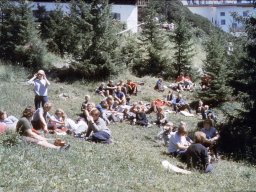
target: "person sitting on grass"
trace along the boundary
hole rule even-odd
[[[175,102],[176,98],[175,94],[171,91],[169,91],[167,96],[166,97],[167,105],[169,106],[173,106],[174,102]]]
[[[87,105],[90,101],[90,96],[89,95],[85,95],[84,101],[81,106],[81,111],[83,112],[86,108]]]
[[[189,91],[193,91],[193,83],[190,77],[186,74],[184,77],[183,84],[183,89]]]
[[[95,92],[103,97],[107,96],[105,84],[106,83],[102,82],[99,87],[95,90]]]
[[[157,134],[156,139],[159,140],[160,140],[161,144],[165,145],[163,146],[168,146],[170,137],[172,133],[175,133],[171,131],[173,131],[173,123],[171,122],[167,122],[166,125],[163,126],[161,131]]]
[[[157,111],[156,115],[157,119],[155,123],[160,127],[164,126],[167,122],[167,118],[163,108],[161,107],[157,107]]]
[[[127,84],[126,82],[127,88],[127,93],[131,95],[135,95],[136,96],[138,91],[138,87],[136,83],[132,82],[131,80],[127,80]]]
[[[190,107],[185,101],[182,97],[182,94],[178,94],[178,97],[174,100],[173,104],[174,108],[174,111],[177,113],[186,109],[190,112],[188,113],[191,113],[191,109]]]
[[[53,133],[58,132],[66,132],[67,130],[67,128],[65,126],[66,115],[64,111],[61,109],[57,109],[55,112],[55,114],[51,116],[51,117],[48,123],[48,130],[52,130]]]
[[[217,145],[218,139],[219,141],[220,136],[216,128],[214,127],[213,126],[212,121],[210,119],[206,119],[203,123],[203,128],[200,130],[206,135],[206,139],[205,146],[208,147],[211,152],[213,152],[214,157],[217,162],[218,160]]]
[[[142,107],[138,105],[137,107],[136,116],[134,120],[133,119],[133,124],[139,125],[144,127],[148,127],[152,126],[150,125],[146,116],[146,114]]]
[[[20,136],[21,140],[22,140],[27,143],[35,144],[48,148],[60,150],[65,150],[69,149],[70,145],[68,144],[63,145],[65,146],[57,146],[52,144],[48,142],[46,138],[40,135],[39,135],[32,131],[32,127],[31,120],[32,117],[34,112],[34,108],[30,106],[28,106],[23,112],[22,116],[17,123],[16,127],[16,131]]]
[[[117,87],[115,86],[113,81],[111,80],[109,80],[109,81],[106,88],[106,92],[107,96],[109,95],[113,96],[114,93]]]
[[[210,88],[210,84],[212,80],[212,77],[210,75],[206,74],[204,74],[201,78],[201,87],[202,91],[204,91]]]
[[[121,87],[119,86],[118,85],[115,93],[114,91],[114,99],[117,105],[125,105],[126,103],[126,99],[125,94],[121,91]]]
[[[213,168],[213,166],[208,162],[210,162],[209,159],[208,151],[206,147],[202,145],[205,141],[206,137],[205,133],[198,131],[194,133],[194,140],[195,142],[190,145],[187,149],[185,153],[185,154],[187,157],[187,164],[188,168],[193,168],[195,169],[203,172],[206,173],[212,172]]]
[[[169,140],[168,151],[169,155],[174,156],[172,157],[177,157],[177,156],[181,158],[182,161],[186,160],[186,158],[185,153],[187,149],[191,143],[192,141],[189,139],[187,139],[187,133],[188,133],[187,129],[187,125],[183,122],[181,122],[178,128],[178,132],[177,130],[173,135],[172,133]]]
[[[161,78],[159,78],[158,81],[157,81],[155,86],[154,89],[160,92],[164,92],[165,88],[163,84],[163,79]]]
[[[94,108],[90,113],[90,114],[88,117],[88,129],[86,133],[85,139],[94,142],[99,143],[103,143],[108,144],[112,141],[110,139],[111,135],[111,132],[109,128],[106,125],[105,121],[101,118],[100,117],[100,112],[98,109]]]
[[[180,74],[176,79],[175,83],[177,83],[177,91],[180,92],[178,91],[183,91],[184,85],[184,75],[185,74],[181,73]]]
[[[52,119],[51,118],[51,115],[48,113],[51,109],[52,108],[52,104],[48,102],[44,104],[43,108],[39,108],[34,112],[31,123],[32,123],[34,129],[37,130],[43,129],[42,130],[46,133],[48,133],[49,132],[47,124],[48,120]],[[52,120],[53,122],[55,121],[53,120]]]
[[[9,115],[11,116],[8,116],[6,111],[0,111],[0,123],[5,125],[6,129],[7,132],[11,132],[15,131],[17,122],[18,122],[18,119],[16,117]]]
[[[121,87],[121,91],[125,94],[126,97],[128,93],[127,88],[127,84],[123,82],[125,81],[121,80],[120,80],[118,84],[117,82],[117,86],[120,86]]]

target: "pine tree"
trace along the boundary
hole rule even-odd
[[[43,19],[41,22],[41,37],[47,42],[47,46],[49,50],[50,51],[59,54],[63,57],[65,53],[72,53],[76,51],[77,49],[78,44],[78,40],[77,35],[74,30],[74,24],[71,20],[69,16],[63,11],[61,6],[57,3],[56,9],[50,12],[48,17]]]
[[[174,42],[174,61],[173,66],[175,70],[177,76],[181,74],[181,73],[185,73],[189,75],[193,76],[192,67],[192,63],[191,59],[192,59],[194,55],[193,50],[192,33],[190,32],[189,23],[186,22],[183,16],[181,16],[179,20],[178,20],[173,34],[169,35],[170,42]]]
[[[230,88],[227,84],[228,84],[228,71],[229,69],[227,63],[227,55],[224,43],[221,41],[222,37],[219,34],[213,33],[206,44],[206,49],[205,47],[206,55],[206,59],[204,62],[204,66],[203,68],[204,72],[211,76],[212,79],[210,85],[210,89],[206,91],[200,92],[199,95],[200,96],[202,100],[206,101],[210,104],[215,105],[215,106],[225,101],[227,101],[228,97],[231,93],[231,89]]]
[[[123,68],[122,64],[120,61],[120,51],[116,48],[118,48],[118,40],[116,35],[117,33],[115,26],[111,18],[110,13],[110,9],[107,1],[103,0],[93,0],[89,7],[89,16],[83,21],[90,25],[89,37],[90,43],[82,44],[84,51],[79,53],[76,57],[77,62],[75,66],[86,78],[101,79],[107,78],[112,75],[114,75]]]
[[[240,61],[233,79],[233,87],[235,90],[235,96],[237,96],[243,104],[245,110],[241,111],[240,112],[239,116],[231,117],[226,125],[222,127],[221,134],[221,138],[226,138],[221,140],[221,144],[222,148],[225,152],[232,153],[233,156],[251,161],[256,162],[256,156],[255,158],[256,148],[256,127],[255,123],[256,109],[256,55],[256,17],[252,17],[246,20],[246,27],[247,39],[245,44],[245,48],[246,54]]]
[[[167,42],[165,33],[161,29],[158,17],[155,9],[155,5],[154,4],[150,4],[148,8],[146,8],[144,13],[145,15],[142,27],[142,32],[139,38],[140,52],[137,56],[139,57],[136,61],[135,65],[133,66],[133,70],[139,75],[143,75],[147,74],[154,75],[162,75],[165,70],[166,72],[167,66],[167,59],[164,54],[164,50],[165,52],[167,47]]]
[[[30,4],[26,0],[21,0],[16,3],[10,5],[12,9],[11,9],[9,13],[6,17],[5,22],[3,28],[4,33],[3,37],[4,41],[3,43],[4,51],[3,49],[5,58],[22,64],[22,65],[35,68],[41,67],[43,64],[43,58],[47,51],[44,44],[39,37],[39,31],[37,30]]]

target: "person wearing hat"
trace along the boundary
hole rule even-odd
[[[47,91],[48,93],[48,87],[50,84],[50,83],[46,77],[45,72],[43,70],[39,70],[28,82],[28,84],[32,84],[34,87],[35,97],[34,101],[36,110],[37,109],[40,108],[41,105],[43,108],[44,104],[48,101]]]

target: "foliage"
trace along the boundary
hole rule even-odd
[[[256,35],[256,19],[253,17],[246,19],[246,25],[247,39],[245,48],[246,54],[241,60],[238,65],[237,70],[232,83],[236,94],[239,93],[240,102],[242,101],[246,110],[241,112],[239,117],[231,117],[229,123],[225,125],[223,129],[222,134],[226,138],[222,142],[223,146],[227,145],[227,141],[234,140],[238,143],[229,146],[223,147],[226,152],[233,153],[237,156],[248,159],[255,162],[256,144],[256,129],[255,125],[256,105],[256,92],[255,88],[256,84],[256,57],[255,53],[256,49],[256,41],[255,43]]]
[[[166,36],[162,30],[161,30],[159,21],[155,10],[155,6],[154,4],[150,4],[150,6],[143,11],[145,11],[145,15],[142,27],[142,31],[141,34],[138,39],[139,39],[140,52],[137,56],[140,58],[137,58],[136,62],[133,66],[133,70],[137,75],[142,76],[148,74],[157,76],[158,75],[162,75],[165,70],[166,72],[167,66],[167,59],[164,55],[163,52],[167,47],[166,42]]]
[[[169,36],[170,41],[174,42],[174,61],[173,65],[175,70],[176,76],[180,75],[181,73],[185,73],[193,76],[192,73],[192,58],[194,55],[193,44],[192,39],[192,35],[190,32],[189,27],[189,23],[186,22],[184,17],[182,15],[178,20],[175,28],[173,34],[171,33]]]
[[[5,16],[2,22],[1,31],[1,58],[14,61],[20,63],[25,66],[35,68],[39,68],[43,66],[43,62],[44,56],[47,52],[45,45],[39,38],[39,32],[36,27],[36,24],[33,17],[31,8],[29,3],[25,0],[21,0],[14,4],[9,4],[8,2],[1,4],[1,9]]]
[[[213,33],[206,44],[206,56],[205,65],[203,69],[205,73],[209,75],[211,78],[210,86],[209,90],[200,92],[199,95],[202,99],[213,106],[219,105],[220,104],[228,100],[231,93],[231,89],[228,85],[228,78],[229,70],[227,60],[227,52],[225,48],[225,44],[222,40],[221,34],[217,33]]]
[[[56,9],[50,12],[47,17],[43,18],[39,16],[39,23],[41,20],[41,35],[42,39],[46,41],[47,43],[48,50],[54,53],[61,55],[61,57],[63,57],[65,53],[74,53],[77,49],[78,44],[79,42],[79,38],[77,38],[77,34],[75,30],[75,22],[72,22],[71,18],[63,11],[61,6],[58,4],[56,4]],[[38,9],[39,13],[40,9]],[[43,13],[40,14],[44,15]]]
[[[159,1],[159,5],[162,5],[160,10],[160,14],[161,13],[164,15],[168,22],[177,22],[179,19],[182,11],[182,14],[187,22],[191,23],[192,27],[201,29],[204,33],[209,34],[210,34],[211,28],[215,28],[214,27],[211,22],[207,19],[199,15],[195,14],[194,14],[185,6],[183,6],[182,2],[179,0],[167,0],[163,1],[161,0],[157,0]]]

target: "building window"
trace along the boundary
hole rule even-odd
[[[221,19],[221,25],[225,25],[226,23],[227,22],[223,19],[222,21]]]
[[[248,12],[246,11],[243,12],[243,17],[247,17],[248,16]]]
[[[237,28],[237,23],[232,23],[232,28],[235,29]]]
[[[112,18],[119,21],[121,20],[121,14],[119,13],[112,13]]]
[[[220,16],[225,16],[225,12],[220,12]]]

